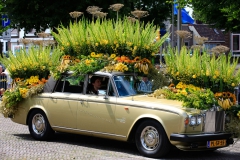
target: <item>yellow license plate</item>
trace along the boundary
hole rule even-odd
[[[226,146],[226,140],[215,140],[213,141],[207,141],[207,148],[212,148],[217,147]]]

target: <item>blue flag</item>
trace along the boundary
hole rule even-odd
[[[181,9],[182,19],[182,23],[188,23],[193,24],[194,22],[194,21],[189,14],[184,8]],[[174,15],[177,15],[178,13],[177,5],[179,4],[174,4]]]

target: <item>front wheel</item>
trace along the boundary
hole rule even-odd
[[[137,129],[135,136],[136,145],[138,149],[141,154],[147,157],[156,158],[166,155],[169,151],[171,146],[167,136],[163,128],[160,123],[157,122],[152,120],[148,120],[143,122],[142,122]]]
[[[37,140],[45,140],[51,137],[54,133],[54,132],[51,127],[46,116],[44,112],[40,110],[33,110],[35,111],[31,112],[28,121],[28,125],[29,131],[32,137]]]

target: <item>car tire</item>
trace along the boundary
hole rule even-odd
[[[149,120],[142,122],[138,127],[136,131],[135,138],[136,145],[140,153],[144,156],[153,158],[157,158],[161,157],[165,155],[170,151],[171,145],[165,131],[160,123],[156,121],[152,120]]]
[[[37,140],[46,140],[50,138],[51,138],[54,133],[54,132],[51,127],[45,114],[42,110],[35,110],[31,112],[28,121],[28,125],[29,131],[32,137]]]

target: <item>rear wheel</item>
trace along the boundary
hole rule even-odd
[[[51,127],[44,112],[40,110],[33,110],[35,111],[31,112],[28,120],[28,125],[29,131],[32,137],[37,140],[45,140],[50,138],[54,133],[54,132]]]
[[[167,136],[162,126],[158,122],[151,120],[147,120],[140,124],[138,128],[137,129],[135,137],[136,145],[138,149],[141,154],[147,157],[155,158],[160,157],[166,155],[169,151],[171,146]]]

